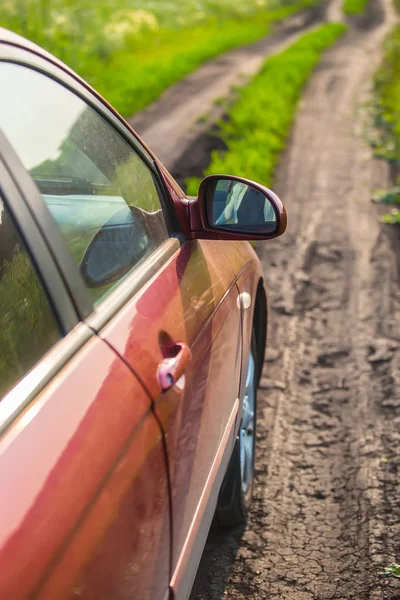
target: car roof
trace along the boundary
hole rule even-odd
[[[13,32],[2,27],[0,27],[0,45],[5,44],[9,45],[31,52],[37,56],[43,58],[60,68],[82,85],[99,99],[121,120],[120,116],[115,110],[105,99],[84,80],[67,65],[50,53],[39,46],[20,35]]]
[[[14,45],[34,52],[59,63],[59,64],[63,64],[59,60],[39,46],[28,40],[20,35],[13,32],[2,27],[0,27],[0,43],[5,43]]]
[[[0,26],[0,45],[5,44],[17,47],[28,51],[51,62],[54,65],[60,68],[82,85],[107,107],[116,117],[120,121],[122,121],[144,148],[153,160],[156,158],[154,154],[148,146],[138,135],[133,129],[105,99],[81,77],[77,74],[67,65],[50,53],[22,36]]]

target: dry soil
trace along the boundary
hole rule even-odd
[[[268,348],[259,397],[255,498],[247,528],[223,534],[211,532],[192,594],[192,600],[243,599],[326,600],[400,600],[400,580],[384,580],[378,577],[384,566],[400,558],[400,491],[399,487],[400,396],[400,307],[399,270],[387,230],[378,223],[376,206],[370,202],[372,189],[390,184],[387,165],[374,159],[365,140],[365,103],[370,96],[370,80],[379,61],[381,41],[395,20],[390,0],[372,0],[368,18],[354,23],[344,38],[323,57],[303,95],[289,145],[278,171],[275,189],[286,203],[289,217],[288,231],[281,239],[258,246],[270,302]]]

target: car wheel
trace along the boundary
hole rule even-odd
[[[221,527],[228,527],[240,524],[246,521],[249,508],[251,502],[253,487],[256,429],[257,399],[257,355],[254,334],[249,358],[243,402],[243,410],[241,423],[230,462],[221,488],[216,511],[216,522]]]

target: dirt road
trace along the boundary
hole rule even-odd
[[[270,298],[269,348],[259,397],[258,448],[255,499],[247,528],[227,535],[211,533],[192,595],[193,600],[217,599],[352,600],[400,600],[400,580],[379,580],[378,573],[391,562],[400,560],[400,494],[399,477],[400,455],[400,306],[399,271],[387,232],[377,223],[377,208],[370,203],[371,190],[388,184],[389,174],[384,163],[374,160],[363,136],[362,105],[368,98],[368,83],[378,62],[380,42],[394,20],[390,0],[373,0],[373,21],[358,29],[354,28],[324,57],[304,94],[288,150],[282,160],[275,188],[288,206],[289,229],[283,238],[259,247]]]
[[[234,85],[242,85],[261,68],[266,56],[277,53],[296,41],[298,37],[324,21],[335,20],[342,0],[323,0],[323,2],[299,14],[294,15],[275,27],[275,31],[270,35],[250,45],[227,52],[203,65],[193,73],[167,90],[158,101],[128,120],[168,169],[172,169],[180,158],[186,163],[188,155],[192,154],[191,145],[195,146],[199,137],[209,129],[210,125],[223,115],[226,106],[220,100],[230,95]]]

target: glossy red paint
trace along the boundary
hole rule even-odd
[[[118,352],[136,373],[139,368],[142,382],[152,397],[156,411],[167,437],[168,456],[172,488],[173,529],[174,536],[173,570],[177,563],[193,518],[222,434],[239,391],[241,363],[241,337],[240,312],[237,302],[238,293],[234,273],[221,250],[220,243],[209,241],[188,241],[140,293],[136,295],[100,333]],[[174,344],[186,344],[192,353],[192,360],[186,369],[184,393],[177,386],[164,394],[158,376],[159,366],[164,359],[164,349]]]
[[[143,599],[162,598],[169,584],[169,533],[167,484],[161,430],[150,410],[150,400],[130,371],[109,347],[97,337],[86,344],[3,435],[0,445],[0,473],[9,493],[0,495],[0,599],[26,599],[34,594],[38,598],[91,598],[131,598],[139,586]],[[150,535],[141,534],[144,526]]]

